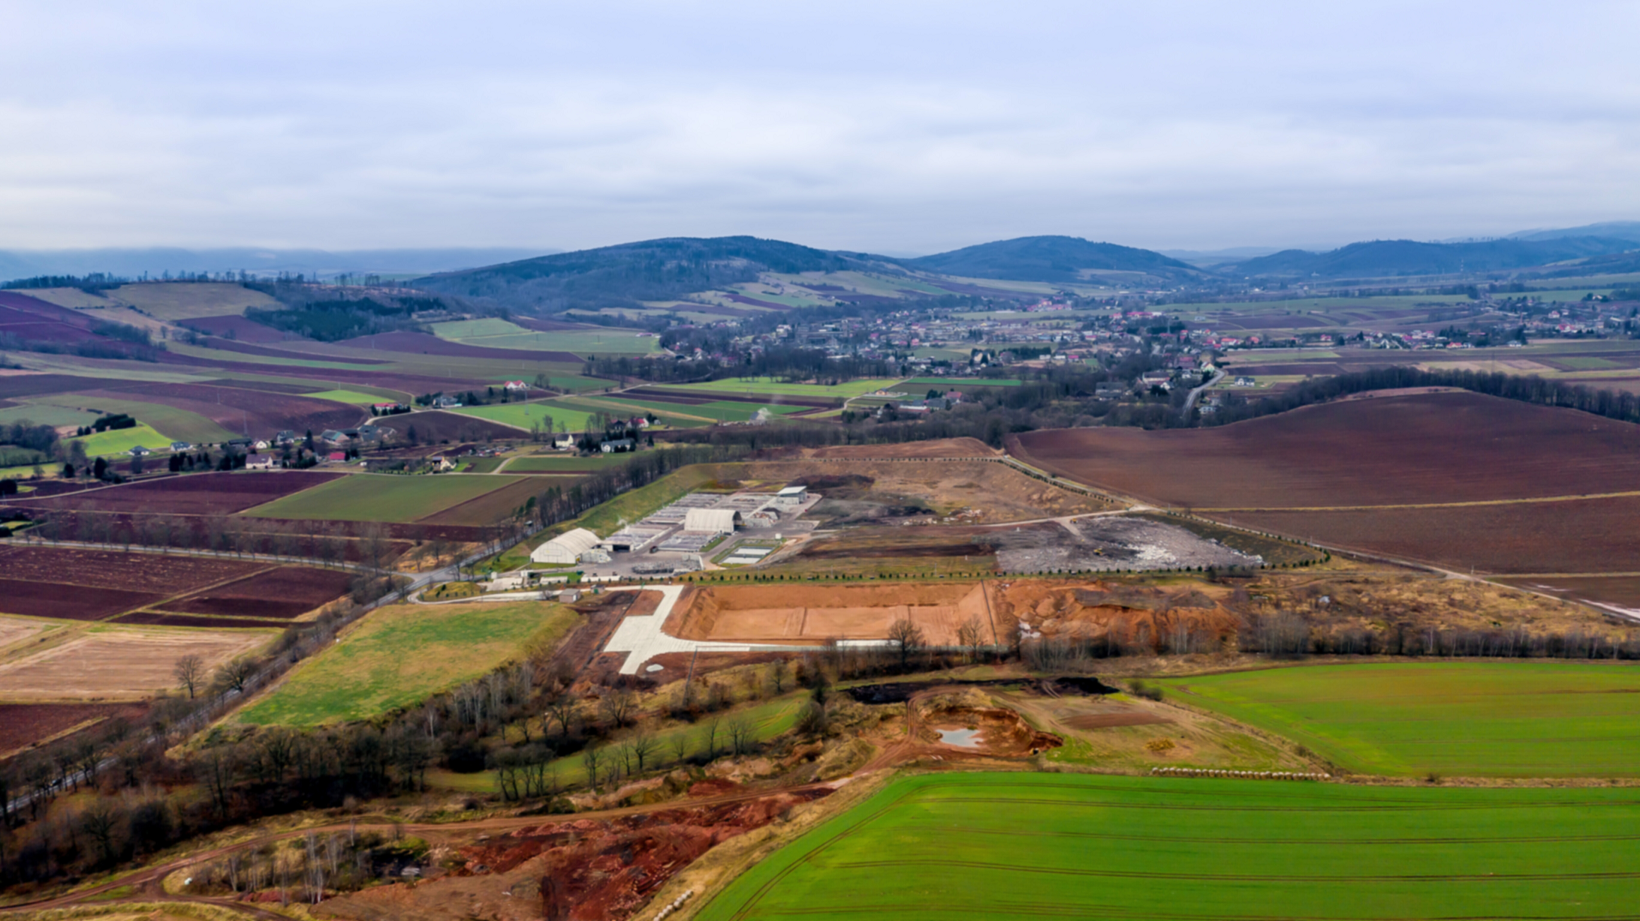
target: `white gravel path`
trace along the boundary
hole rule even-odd
[[[628,616],[620,624],[604,648],[604,652],[625,652],[629,655],[618,672],[625,675],[637,674],[640,668],[652,658],[666,653],[702,651],[723,652],[743,652],[805,648],[764,644],[727,643],[686,640],[669,635],[663,629],[666,620],[686,587],[674,585],[647,589],[661,592],[662,600],[653,614],[645,616]]]

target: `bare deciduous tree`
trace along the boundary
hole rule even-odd
[[[899,618],[891,624],[888,631],[888,638],[897,653],[902,671],[908,667],[910,659],[924,647],[925,639],[922,630],[908,618]]]
[[[961,645],[969,649],[971,661],[978,661],[979,650],[983,637],[983,631],[981,623],[977,617],[971,617],[958,627],[958,638]]]
[[[187,690],[190,700],[194,698],[197,690],[204,680],[206,671],[204,661],[198,654],[189,654],[180,658],[173,667],[173,674],[179,686]]]

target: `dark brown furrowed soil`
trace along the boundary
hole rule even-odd
[[[305,471],[202,473],[136,482],[36,500],[22,498],[11,500],[7,504],[24,509],[38,509],[137,512],[156,514],[232,514],[327,482],[343,474]]]
[[[168,603],[162,610],[176,613],[263,618],[281,620],[296,618],[339,598],[349,590],[352,575],[345,571],[289,566],[271,570]]]
[[[0,756],[6,756],[86,722],[117,718],[122,718],[134,723],[144,719],[150,704],[140,702],[136,703],[82,704],[0,704]]]
[[[1097,428],[1027,432],[1016,439],[1022,457],[1055,473],[1153,501],[1202,508],[1280,508],[1473,501],[1625,491],[1640,483],[1640,427],[1566,409],[1549,408],[1469,393],[1441,393],[1353,400],[1316,406],[1216,428],[1151,431],[1123,428]]]

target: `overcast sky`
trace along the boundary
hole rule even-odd
[[[911,255],[1020,235],[1057,233],[1156,248],[1340,244],[1362,238],[1436,239],[1640,217],[1640,4],[1579,2],[1028,3],[529,2],[525,3],[71,3],[6,0],[0,72],[0,248],[170,245],[353,248],[452,246],[588,247],[658,236],[752,234],[827,247]]]

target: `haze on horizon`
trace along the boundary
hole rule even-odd
[[[913,255],[1021,235],[1059,233],[1158,249],[1297,245],[1321,248],[1371,238],[1439,239],[1640,218],[1640,64],[1631,51],[1640,11],[1634,3],[1254,3],[833,4],[803,8],[757,3],[287,3],[249,7],[194,3],[75,6],[20,0],[8,5],[11,42],[0,66],[0,247],[18,249],[127,246],[375,248],[468,246],[576,249],[660,236],[750,234],[839,249]]]

